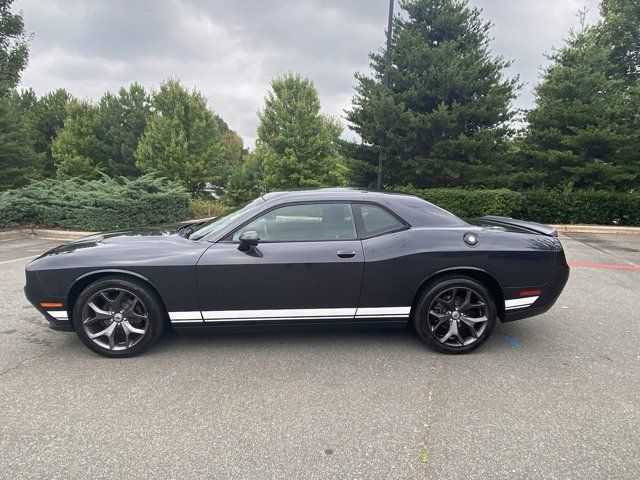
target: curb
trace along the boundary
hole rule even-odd
[[[32,235],[32,229],[25,229],[19,228],[21,229],[16,229],[0,231],[0,240],[11,240],[20,238],[24,237],[28,237]]]
[[[631,234],[640,235],[640,227],[611,226],[595,225],[573,225],[564,224],[560,225],[551,225],[557,229],[559,233],[576,233],[617,234]]]
[[[28,238],[36,238],[46,240],[54,240],[69,241],[73,240],[96,233],[97,232],[71,231],[50,229],[28,228],[20,228],[18,229],[2,231],[0,233],[0,240],[14,240]]]
[[[69,241],[94,234],[99,232],[75,231],[70,231],[47,229],[32,229],[31,237],[32,235],[40,239]]]
[[[53,229],[43,229],[35,227],[28,227],[24,228],[18,228],[10,230],[0,231],[0,240],[13,240],[23,238],[31,238],[36,237],[45,240],[50,240],[71,241],[86,236],[95,234],[100,232],[82,231],[59,230]],[[216,217],[206,217],[208,218],[193,219],[177,222],[183,224],[206,221]]]

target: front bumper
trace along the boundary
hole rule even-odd
[[[24,288],[25,297],[45,318],[49,323],[51,329],[63,331],[73,331],[73,326],[70,320],[68,311],[64,306],[63,300],[58,298],[52,298],[45,292],[37,278],[33,272],[27,272],[27,282]],[[45,308],[40,304],[43,302],[57,302],[62,303],[63,307],[49,308]]]

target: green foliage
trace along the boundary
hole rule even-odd
[[[195,191],[208,182],[216,184],[220,182],[222,149],[220,145],[219,118],[207,106],[206,98],[200,92],[187,90],[176,80],[170,80],[161,85],[160,90],[154,94],[152,101],[154,112],[136,150],[136,164],[142,172],[157,173],[180,183]]]
[[[67,115],[67,106],[72,97],[65,89],[60,88],[43,96],[32,103],[29,109],[25,111],[26,120],[33,135],[34,149],[37,153],[43,155],[42,174],[46,177],[55,177],[55,164],[52,151],[52,143],[57,137],[58,131],[62,129]],[[35,98],[35,94],[31,90],[30,94]],[[22,95],[30,93],[28,91]]]
[[[264,192],[259,186],[263,177],[262,164],[261,159],[254,153],[250,153],[245,158],[244,162],[236,166],[232,171],[230,175],[225,189],[222,198],[226,204],[236,206],[246,203]]]
[[[15,14],[11,12],[11,7],[14,0],[0,0],[0,98],[6,96],[19,82],[21,73],[27,65],[28,57],[28,37],[24,31],[24,21],[21,13]]]
[[[601,0],[601,13],[604,19],[598,30],[598,38],[600,43],[608,49],[609,57],[608,74],[619,78],[623,78],[628,85],[635,85],[640,79],[640,3],[636,0]]]
[[[470,190],[455,188],[418,189],[411,187],[402,187],[401,191],[416,195],[444,209],[462,217],[475,217],[485,215],[492,215],[509,216],[521,210],[523,198],[521,194],[507,189]]]
[[[610,64],[610,48],[597,41],[598,28],[585,28],[581,32],[573,32],[566,45],[552,56],[554,62],[545,72],[543,81],[536,87],[537,107],[528,113],[529,130],[523,145],[525,163],[519,167],[523,171],[541,171],[547,173],[539,185],[584,188],[609,188],[625,190],[640,186],[640,153],[636,146],[640,138],[640,121],[637,117],[637,109],[640,104],[640,87],[626,88],[624,79],[606,74]]]
[[[197,219],[217,217],[225,214],[234,208],[234,207],[219,199],[210,196],[198,195],[193,195],[189,203],[189,218]]]
[[[33,100],[31,96],[23,104],[21,96],[13,94],[13,90],[20,80],[20,75],[26,66],[29,57],[28,36],[24,30],[24,20],[21,13],[15,14],[10,11],[14,0],[0,0],[0,190],[26,184],[27,177],[38,175],[41,167],[42,157],[33,149],[33,135],[23,117],[24,110],[30,106]]]
[[[43,156],[34,150],[34,142],[32,132],[23,114],[24,109],[23,100],[19,95],[0,96],[0,190],[19,187],[27,183],[29,178],[39,176],[41,171]]]
[[[500,57],[492,57],[488,46],[490,25],[481,19],[480,10],[468,8],[466,0],[407,0],[400,2],[405,14],[394,18],[393,43],[390,53],[391,65],[387,70],[383,53],[371,53],[373,76],[356,75],[358,82],[352,110],[346,114],[353,130],[377,152],[375,160],[368,151],[360,159],[365,162],[377,164],[377,154],[383,158],[383,182],[392,185],[411,183],[420,187],[464,185],[478,178],[477,169],[491,167],[490,172],[499,171],[509,129],[505,125],[512,117],[510,106],[518,80],[504,80],[502,71],[510,64]],[[386,69],[388,74],[388,88],[383,84]]]
[[[57,166],[57,176],[62,179],[77,177],[87,179],[98,178],[102,175],[135,177],[141,174],[136,166],[134,154],[147,123],[150,113],[150,100],[143,87],[137,84],[132,84],[129,89],[121,88],[117,95],[106,93],[97,104],[86,101],[72,100],[68,106],[64,127],[53,142],[52,150]]]
[[[347,170],[338,151],[338,142],[342,130],[338,122],[320,113],[320,102],[317,91],[312,81],[295,74],[290,73],[271,81],[271,91],[267,96],[264,109],[258,113],[260,123],[258,127],[255,154],[262,164],[263,171],[262,186],[269,190],[344,185]]]
[[[339,148],[347,167],[347,180],[346,184],[350,186],[364,188],[375,188],[377,184],[377,172],[378,152],[376,147],[351,141],[339,140]]]
[[[148,224],[169,222],[181,220],[187,217],[189,198],[188,192],[182,187],[167,180],[148,175],[132,180],[103,178],[99,180],[56,180],[52,179],[32,181],[25,187],[0,193],[0,227],[7,227],[26,223],[49,227],[58,227],[93,231],[98,230],[107,230]]]
[[[109,93],[105,94],[100,101],[98,106],[104,131],[105,141],[108,148],[108,170],[110,176],[123,176],[131,178],[139,176],[140,172],[136,165],[135,153],[139,142],[145,130],[151,111],[151,100],[141,85],[134,83],[127,89],[121,88],[117,95]]]
[[[221,153],[219,173],[219,186],[229,187],[230,179],[237,172],[242,169],[248,151],[244,147],[244,143],[242,137],[235,132],[227,128],[221,135],[220,141]]]
[[[453,188],[449,189],[419,189],[404,186],[401,190],[418,196],[463,218],[471,218],[486,215],[498,215],[551,224],[578,224],[627,225],[640,226],[640,192],[623,193],[604,190],[564,190],[534,189],[515,192],[507,189],[469,190]]]
[[[590,189],[582,190],[555,190],[536,189],[522,192],[524,199],[521,212],[515,212],[515,216],[534,221],[546,223],[621,225],[640,226],[640,192],[616,192]]]

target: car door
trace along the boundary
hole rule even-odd
[[[358,304],[364,268],[362,244],[357,235],[351,205],[345,201],[281,205],[259,215],[207,250],[197,264],[198,291],[204,323],[268,323],[341,321],[353,319]],[[242,232],[255,231],[260,239],[259,244],[246,250],[239,248],[239,238]]]

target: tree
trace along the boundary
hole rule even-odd
[[[215,114],[215,118],[220,136],[220,142],[221,152],[219,172],[219,185],[221,191],[227,188],[230,176],[238,174],[244,161],[245,156],[248,152],[244,147],[244,143],[242,137],[237,133],[229,128],[228,124],[219,116]]]
[[[602,24],[591,27],[584,26],[584,19],[582,29],[571,34],[565,45],[550,56],[553,62],[545,71],[541,83],[535,88],[536,107],[528,113],[529,128],[523,146],[526,159],[525,170],[533,170],[545,173],[544,185],[583,188],[603,188],[623,190],[639,186],[640,178],[640,156],[636,147],[639,140],[637,110],[640,103],[640,90],[636,87],[627,88],[626,67],[611,65],[612,58],[623,58],[611,55],[612,47],[601,41]]]
[[[67,106],[72,97],[65,89],[60,88],[43,96],[35,101],[29,110],[26,114],[28,118],[34,139],[34,149],[37,153],[42,155],[43,164],[42,169],[42,174],[47,177],[51,177],[55,176],[55,165],[52,150],[52,144],[57,137],[58,131],[62,129],[67,115]]]
[[[609,51],[609,63],[607,71],[611,75],[625,79],[626,85],[632,85],[640,80],[640,2],[636,0],[602,0],[600,11],[604,21],[598,26],[596,34],[601,45]]]
[[[143,87],[134,83],[127,89],[121,88],[117,95],[106,93],[97,104],[86,101],[71,101],[67,108],[67,117],[64,122],[64,126],[53,143],[52,150],[57,168],[57,177],[62,178],[79,177],[87,179],[97,178],[102,174],[113,176],[137,177],[140,173],[136,165],[135,153],[140,139],[146,127],[147,121],[151,114],[150,100]]]
[[[0,190],[20,187],[27,183],[29,179],[39,177],[41,173],[42,156],[34,150],[32,133],[27,122],[24,121],[24,107],[21,103],[22,99],[17,93],[0,99]]]
[[[26,66],[28,59],[28,43],[29,37],[24,31],[24,21],[21,14],[15,14],[11,12],[11,7],[14,0],[0,0],[0,97],[6,96],[12,89],[16,87],[20,79],[20,75]]]
[[[121,88],[116,96],[108,93],[103,96],[98,105],[102,127],[104,131],[104,141],[108,147],[108,168],[109,174],[132,178],[140,175],[140,171],[136,165],[135,153],[146,126],[151,113],[151,100],[141,85],[134,83],[127,89]]]
[[[290,73],[275,79],[271,82],[271,89],[265,101],[265,108],[257,114],[260,121],[257,132],[255,155],[262,164],[263,173],[262,184],[266,189],[279,189],[330,186],[342,185],[345,181],[347,170],[338,151],[338,142],[342,130],[337,121],[320,113],[320,103],[317,91],[312,81],[295,74]]]
[[[339,143],[340,152],[348,169],[347,178],[347,184],[353,187],[368,188],[375,188],[377,181],[378,150],[375,146],[353,141],[345,140],[341,139]]]
[[[106,173],[108,162],[108,148],[103,139],[104,135],[101,128],[98,108],[91,102],[84,100],[72,100],[67,106],[67,116],[64,122],[64,126],[52,144],[52,153],[55,160],[57,175],[59,179],[73,178],[92,179],[98,178],[101,173]]]
[[[370,54],[373,76],[356,74],[357,84],[352,110],[346,113],[352,129],[361,137],[365,144],[374,147],[383,160],[384,184],[413,184],[419,187],[465,185],[477,179],[475,170],[492,165],[497,172],[501,167],[499,162],[509,130],[507,124],[513,115],[510,106],[517,84],[517,79],[506,80],[502,71],[510,64],[501,57],[492,57],[489,50],[489,32],[491,24],[482,20],[480,10],[467,8],[467,0],[401,0],[400,4],[406,15],[394,18],[393,45],[390,51],[390,66],[386,69],[383,52]],[[388,88],[384,83],[385,72],[388,76]],[[361,159],[369,162],[372,155],[367,155]]]
[[[254,153],[245,154],[243,163],[237,165],[231,169],[222,197],[223,201],[228,204],[234,206],[243,204],[263,193],[261,186],[263,175],[261,159]]]
[[[216,115],[207,108],[206,98],[200,92],[187,90],[176,80],[169,80],[163,84],[153,97],[152,102],[154,114],[150,119],[136,150],[136,164],[140,170],[146,173],[156,173],[176,181],[194,190],[201,188],[206,182],[219,183],[222,151]]]
[[[0,189],[13,188],[23,185],[27,181],[29,176],[38,176],[41,157],[33,150],[33,139],[30,131],[23,118],[23,114],[29,107],[34,100],[33,91],[25,98],[13,91],[19,81],[22,70],[26,67],[28,58],[28,37],[24,31],[24,22],[21,14],[14,14],[10,11],[13,0],[0,0]]]

